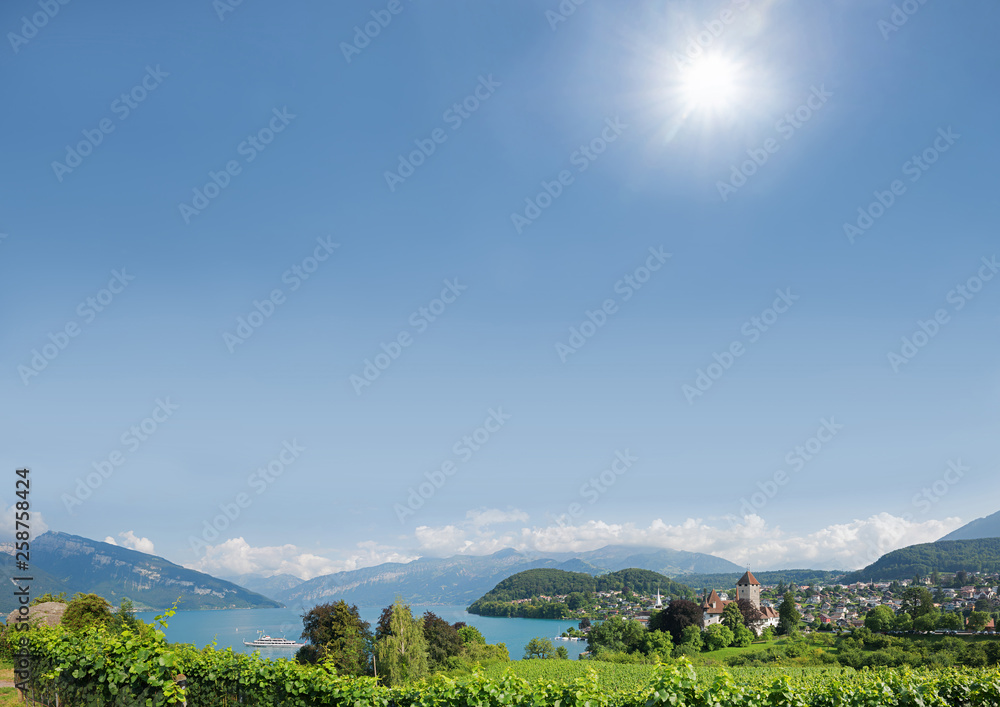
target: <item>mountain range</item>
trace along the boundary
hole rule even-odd
[[[116,604],[123,598],[129,598],[137,608],[166,609],[179,597],[178,609],[268,608],[281,606],[279,602],[232,583],[174,564],[163,558],[107,543],[49,530],[31,542],[28,572],[17,571],[12,546],[3,548],[8,551],[0,554],[0,579],[14,582],[13,578],[28,575],[32,580],[20,583],[30,585],[33,598],[48,593],[64,592],[69,597],[78,592],[95,593]],[[18,606],[11,590],[0,593],[0,611],[7,613]]]
[[[409,563],[385,563],[377,566],[316,577],[291,588],[269,595],[289,606],[307,607],[337,599],[361,606],[387,606],[399,595],[414,604],[468,604],[480,597],[504,579],[521,571],[538,568],[550,568],[596,575],[628,568],[647,569],[672,577],[693,573],[728,573],[742,570],[738,565],[715,556],[684,551],[626,546],[608,546],[597,550],[578,553],[554,553],[548,556],[530,555],[509,548],[487,556],[457,556],[449,558],[422,558]]]

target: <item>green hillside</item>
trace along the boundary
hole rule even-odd
[[[995,573],[1000,571],[1000,538],[944,541],[914,545],[887,553],[872,564],[858,571],[845,575],[842,581],[848,583],[859,581],[905,579],[918,575],[925,576],[934,571],[950,573],[959,571]]]
[[[469,613],[488,615],[516,615],[508,611],[500,610],[500,605],[506,605],[515,601],[537,599],[543,596],[551,597],[576,593],[592,596],[595,592],[628,590],[643,595],[652,595],[659,591],[664,598],[675,597],[691,598],[695,594],[687,585],[676,582],[661,574],[649,570],[630,568],[597,576],[584,573],[545,568],[522,571],[503,580],[469,607]],[[552,613],[557,615],[562,604],[553,602]]]

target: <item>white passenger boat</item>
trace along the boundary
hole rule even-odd
[[[305,643],[300,643],[284,638],[274,638],[262,632],[264,631],[258,631],[258,638],[251,642],[243,641],[244,645],[261,648],[274,647],[302,647]]]

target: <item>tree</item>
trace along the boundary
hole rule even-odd
[[[931,583],[932,585],[937,587],[941,585],[940,576],[938,570],[933,570],[930,575]]]
[[[323,660],[331,660],[339,673],[349,675],[363,675],[367,673],[372,649],[372,639],[369,623],[361,619],[356,605],[349,606],[343,599],[333,603],[325,603],[312,608],[302,616],[304,628],[301,637],[310,641],[296,653],[296,660],[301,663],[316,663]]]
[[[562,660],[568,660],[569,656],[567,648],[564,646],[560,646],[556,648],[555,657]]]
[[[585,616],[579,623],[578,627],[581,631],[587,628],[591,628],[591,620]]]
[[[734,638],[731,645],[735,647],[747,647],[751,645],[755,637],[754,632],[744,625],[740,625],[734,632]]]
[[[769,642],[775,639],[775,632],[773,626],[769,626],[764,629],[761,635],[761,639],[766,642]]]
[[[428,652],[427,643],[422,631],[422,621],[413,617],[410,608],[398,597],[392,606],[386,632],[375,644],[375,657],[379,678],[391,686],[398,686],[422,678],[428,674]]]
[[[685,627],[682,632],[680,645],[685,646],[689,646],[697,650],[701,650],[704,644],[701,626],[693,624]]]
[[[936,611],[933,602],[933,598],[928,588],[911,586],[905,589],[902,594],[901,603],[901,611],[905,612],[910,614],[914,620],[923,615],[928,613],[932,613]]]
[[[673,643],[670,634],[666,632],[655,630],[651,631],[647,629],[639,641],[638,650],[648,656],[652,656],[656,655],[664,660],[670,657],[673,647]]]
[[[748,627],[755,635],[764,620],[764,616],[753,602],[745,598],[737,600],[736,604],[742,616],[742,624]]]
[[[958,613],[952,612],[947,612],[940,615],[937,622],[937,627],[941,629],[954,630],[960,630],[964,628],[962,616]]]
[[[112,623],[113,619],[110,602],[95,594],[85,594],[81,592],[76,594],[68,604],[60,623],[73,631],[95,628]]]
[[[898,631],[904,631],[908,632],[913,630],[913,625],[912,618],[909,613],[901,612],[895,616],[893,628]]]
[[[975,611],[985,612],[989,613],[991,606],[990,600],[984,597],[983,597],[976,600],[974,606]]]
[[[687,627],[694,625],[700,631],[702,624],[703,611],[700,605],[690,600],[678,599],[671,602],[667,608],[652,615],[648,624],[650,629],[670,632],[674,644],[679,644],[683,642],[682,633]]]
[[[875,633],[885,633],[893,629],[895,622],[895,615],[891,608],[887,606],[877,606],[869,611],[865,617],[864,622],[864,627]]]
[[[713,624],[706,629],[703,637],[706,650],[712,651],[727,647],[733,642],[734,636],[733,632],[728,628],[721,624]]]
[[[721,623],[735,633],[738,627],[746,625],[742,614],[737,602],[730,602],[724,607]]]
[[[627,621],[616,615],[596,626],[592,627],[587,637],[588,648],[593,654],[601,651],[622,652],[633,652],[637,650],[644,630],[639,622],[632,620]]]
[[[526,644],[523,660],[534,659],[545,659],[552,658],[554,653],[554,648],[552,642],[546,638],[534,637]]]
[[[984,630],[990,619],[989,613],[981,611],[974,611],[968,616],[967,628],[971,631],[976,632]]]
[[[779,607],[779,612],[778,633],[782,635],[787,635],[796,632],[799,623],[801,619],[801,614],[796,608],[794,596],[792,592],[786,592],[782,602]]]
[[[118,608],[113,615],[111,625],[116,633],[120,633],[126,629],[137,631],[140,624],[139,620],[135,616],[135,611],[134,606],[131,600],[127,598],[123,598],[120,602]]]
[[[574,611],[586,605],[587,601],[587,597],[581,592],[572,592],[567,597],[566,603],[569,608]]]
[[[937,622],[937,615],[933,613],[925,613],[918,616],[913,619],[913,630],[923,632],[932,631],[936,628]]]
[[[479,630],[473,626],[465,625],[457,629],[459,635],[465,645],[474,644],[485,645],[486,641],[485,638]]]
[[[458,656],[462,651],[464,643],[458,629],[428,610],[423,616],[423,633],[428,645],[428,656],[432,668],[438,669],[444,666],[448,658]]]

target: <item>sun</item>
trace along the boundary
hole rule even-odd
[[[687,112],[709,111],[714,112],[722,112],[733,109],[743,97],[740,66],[731,60],[718,55],[702,57],[681,68],[679,78],[679,89],[680,99]]]

